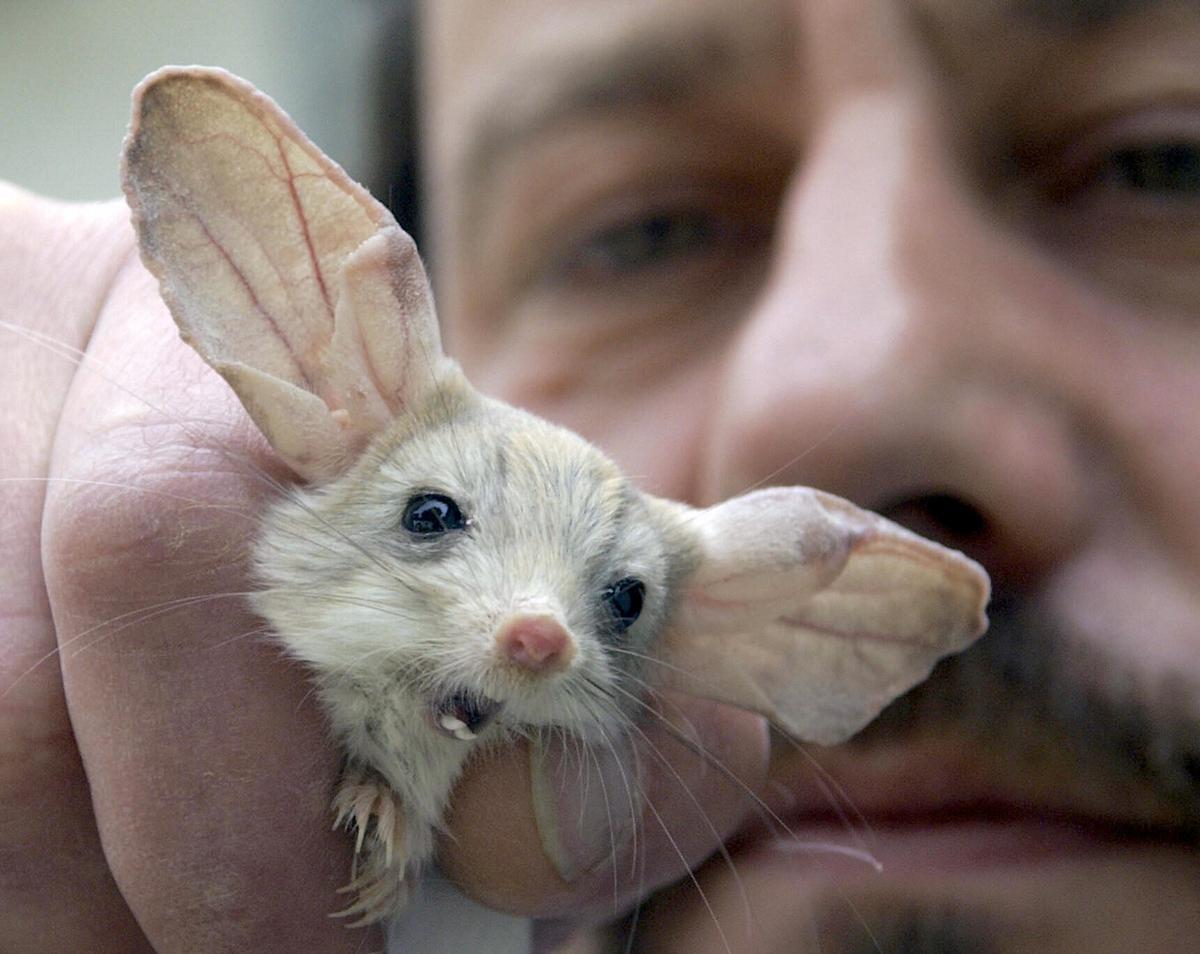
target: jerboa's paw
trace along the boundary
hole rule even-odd
[[[350,768],[345,774],[332,803],[335,818],[334,827],[345,827],[356,832],[354,863],[351,882],[339,889],[339,893],[351,893],[356,897],[350,906],[331,915],[335,917],[355,917],[348,927],[358,927],[386,920],[403,908],[409,892],[405,872],[408,858],[404,843],[406,825],[403,808],[398,795],[377,775],[364,769]]]

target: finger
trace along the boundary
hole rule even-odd
[[[643,718],[624,738],[581,749],[553,742],[542,748],[535,744],[479,760],[469,768],[454,796],[448,818],[450,835],[439,848],[442,868],[464,891],[486,904],[532,917],[588,920],[614,917],[660,886],[677,880],[720,848],[722,842],[748,814],[760,809],[754,795],[765,779],[768,743],[764,725],[758,717],[713,703],[673,695],[662,699],[654,716]]]
[[[40,531],[51,440],[76,365],[61,355],[59,345],[79,348],[86,340],[99,303],[120,263],[133,253],[123,211],[118,205],[77,207],[54,204],[0,184],[0,448],[0,534],[4,554],[0,561],[0,825],[0,946],[4,951],[71,950],[136,952],[149,949],[107,868],[88,797],[88,786],[68,719],[40,559]]]
[[[345,838],[329,830],[329,798],[339,764],[301,670],[284,659],[246,607],[248,544],[256,530],[256,516],[274,491],[260,473],[273,463],[223,382],[182,345],[149,277],[138,265],[123,272],[105,307],[63,416],[54,455],[55,482],[47,506],[47,579],[57,621],[68,704],[88,774],[102,842],[121,890],[159,951],[194,950],[198,936],[212,949],[271,951],[363,949],[363,937],[327,917],[340,905],[336,891],[351,867]]]

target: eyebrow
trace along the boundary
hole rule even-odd
[[[472,189],[504,155],[543,132],[582,117],[638,107],[669,105],[727,87],[731,79],[759,68],[792,64],[798,47],[794,18],[782,18],[755,29],[730,29],[730,22],[713,18],[693,25],[685,32],[669,24],[647,32],[630,30],[548,58],[526,57],[524,64],[502,79],[482,98],[472,127],[475,131],[462,155],[458,179]],[[1024,21],[1035,26],[1072,32],[1099,28],[1125,17],[1172,5],[1200,8],[1196,0],[1000,0],[996,11],[1000,19]]]
[[[545,131],[581,117],[643,106],[659,106],[682,102],[714,90],[727,89],[732,78],[791,62],[796,48],[788,29],[730,30],[727,23],[709,20],[686,32],[671,29],[606,37],[606,41],[524,65],[496,85],[482,101],[475,127],[477,131],[463,154],[460,181],[471,183],[481,180],[502,155]]]

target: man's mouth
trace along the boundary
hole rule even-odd
[[[809,762],[785,758],[777,761],[776,781],[763,802],[775,823],[750,822],[741,844],[755,844],[772,854],[827,856],[846,855],[870,866],[886,863],[895,870],[912,869],[922,858],[930,869],[945,870],[1028,862],[1037,858],[1184,841],[1194,836],[1192,820],[1133,779],[1115,780],[1093,766],[1019,767],[991,761],[978,748],[970,752],[956,745],[923,745],[916,743],[880,752],[823,752],[819,769]]]
[[[504,705],[478,693],[462,690],[434,700],[432,707],[432,720],[435,728],[446,735],[462,741],[472,741],[494,718]]]

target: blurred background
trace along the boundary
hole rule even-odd
[[[375,54],[370,42],[380,18],[377,3],[340,0],[175,0],[0,0],[0,178],[52,197],[77,200],[105,199],[119,195],[118,156],[129,116],[129,92],[142,76],[165,63],[219,65],[245,77],[278,101],[308,135],[355,178],[366,178],[368,97],[371,71],[364,61]]]

